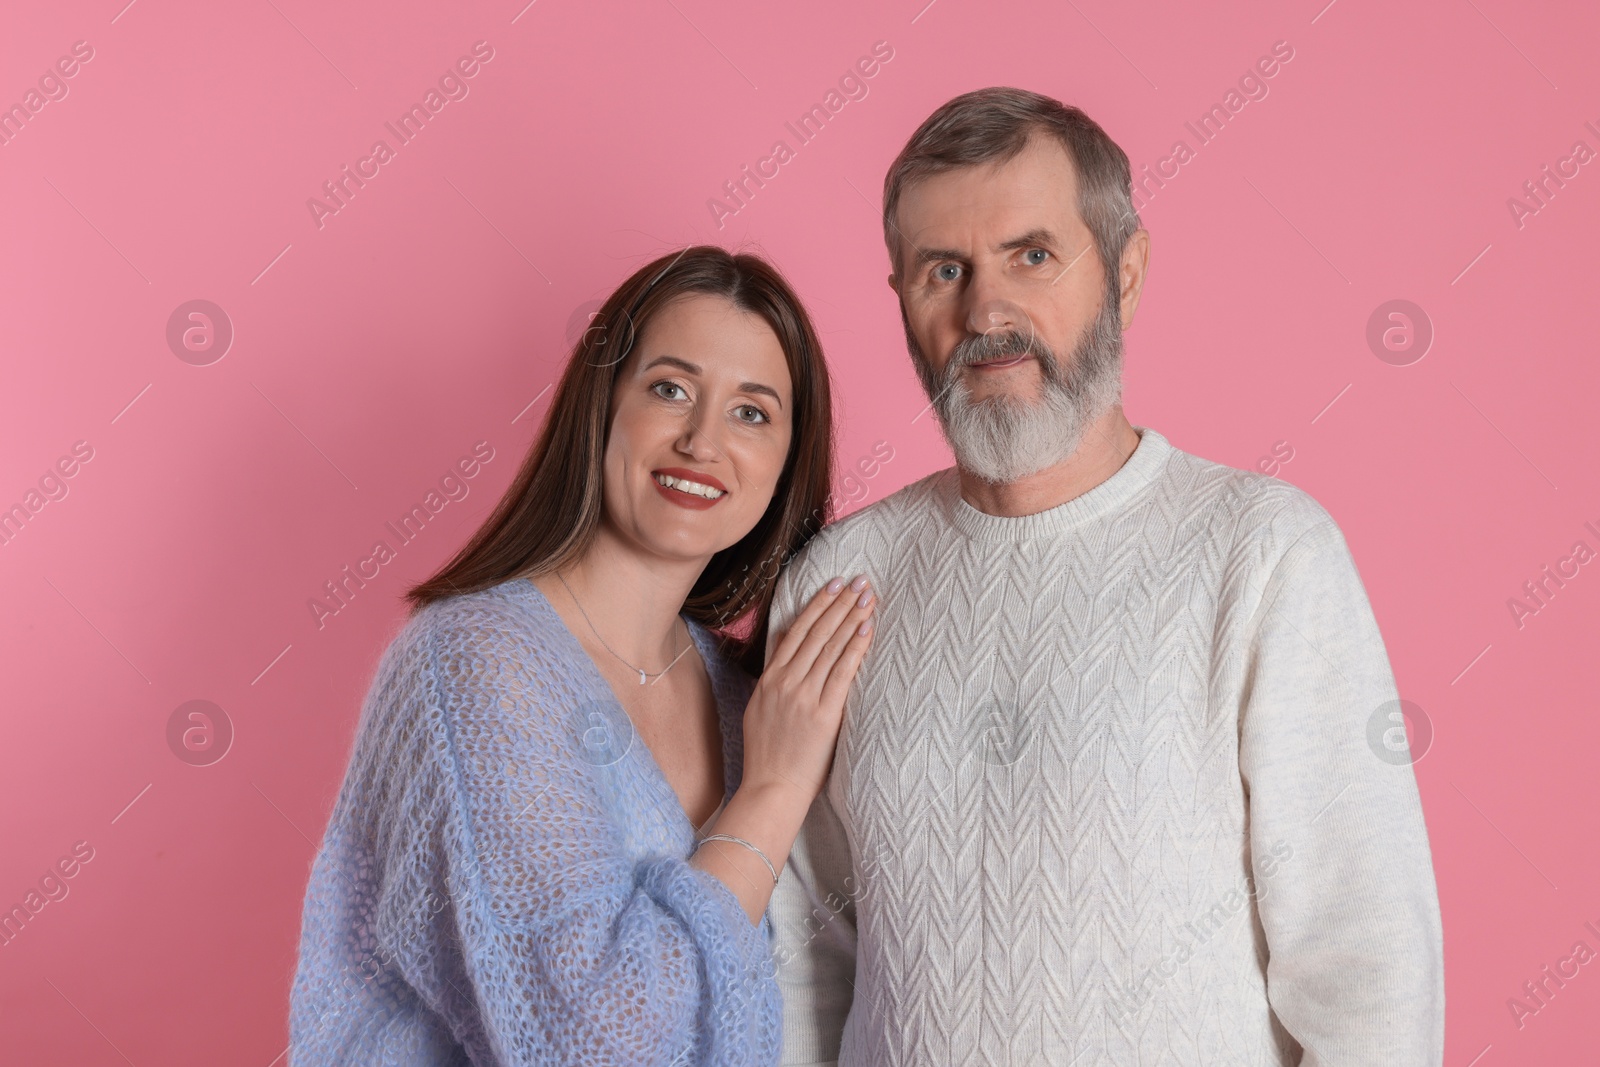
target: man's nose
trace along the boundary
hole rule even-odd
[[[990,272],[980,269],[975,272],[967,292],[966,327],[973,334],[981,336],[996,332],[1003,333],[1026,333],[1029,318],[1021,306],[1009,297],[1002,280]]]
[[[1007,335],[1032,336],[1032,319],[1018,303],[996,294],[972,304],[968,311],[966,325],[969,332],[976,336]]]

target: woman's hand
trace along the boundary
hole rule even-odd
[[[863,574],[847,587],[842,577],[833,580],[811,600],[776,646],[747,704],[743,719],[744,765],[741,784],[711,829],[759,848],[760,857],[742,845],[721,840],[707,842],[696,850],[692,863],[721,880],[738,899],[752,923],[760,923],[775,885],[766,863],[781,871],[803,822],[828,775],[841,725],[846,693],[871,642],[875,598]]]
[[[777,645],[749,699],[744,717],[744,785],[754,789],[794,790],[806,807],[819,794],[828,774],[841,725],[846,693],[872,640],[872,615],[877,602],[864,574],[846,586],[843,578],[836,578],[814,596]]]

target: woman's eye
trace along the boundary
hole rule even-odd
[[[1042,249],[1030,249],[1025,252],[1025,260],[1030,265],[1039,265],[1049,258],[1050,253]]]
[[[651,388],[657,395],[669,400],[683,399],[686,395],[682,386],[677,383],[669,381],[662,381],[654,384]],[[663,390],[677,390],[680,395],[676,396],[664,394]]]
[[[741,420],[756,424],[764,423],[769,421],[768,417],[762,409],[753,405],[745,404],[736,409]]]

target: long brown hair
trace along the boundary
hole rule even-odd
[[[483,524],[445,566],[406,594],[412,613],[435,599],[477,591],[507,580],[556,570],[582,555],[594,540],[603,512],[602,463],[612,421],[612,393],[623,363],[649,322],[674,298],[693,293],[724,296],[741,310],[759,315],[772,328],[785,354],[793,389],[794,415],[791,445],[771,502],[753,529],[735,544],[713,555],[685,601],[683,613],[717,632],[735,659],[751,674],[760,674],[764,661],[768,615],[778,570],[829,518],[833,441],[830,382],[815,330],[800,300],[776,268],[757,256],[699,244],[661,257],[640,268],[609,296],[571,353],[541,430],[511,485]]]

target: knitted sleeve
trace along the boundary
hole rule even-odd
[[[411,862],[445,864],[456,904],[453,918],[487,1044],[501,1064],[519,1065],[768,1064],[777,1058],[779,1010],[766,940],[725,885],[676,856],[656,856],[636,865],[624,854],[622,821],[639,798],[612,793],[582,742],[590,723],[574,717],[585,701],[521,617],[485,612],[470,625],[443,626],[432,633],[427,699],[441,726],[438,767],[451,778],[442,857],[419,852]]]
[[[529,617],[504,600],[462,597],[459,604],[420,612],[387,653],[366,703],[354,753],[308,892],[291,1032],[292,1067],[472,1063],[502,1067],[700,1067],[767,1067],[778,1059],[781,1009],[765,926],[755,926],[726,886],[676,854],[641,853],[635,834],[663,798],[631,774],[613,773],[584,746],[595,696]]]
[[[1255,897],[1266,944],[1269,1001],[1283,1027],[1304,1049],[1303,1067],[1436,1067],[1442,1062],[1444,996],[1440,915],[1427,833],[1414,775],[1403,744],[1372,744],[1373,724],[1389,727],[1398,696],[1382,638],[1344,537],[1329,518],[1309,527],[1280,557],[1264,589],[1246,654],[1240,714],[1240,769],[1246,785]]]

